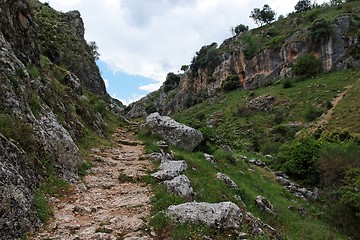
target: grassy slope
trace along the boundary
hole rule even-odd
[[[237,91],[221,93],[215,104],[202,103],[177,114],[175,118],[181,122],[200,129],[207,135],[208,141],[207,151],[213,151],[217,161],[217,168],[205,160],[202,152],[191,153],[172,148],[178,159],[185,159],[189,166],[185,174],[189,177],[196,194],[196,201],[217,202],[229,200],[241,205],[234,195],[240,195],[250,212],[275,228],[285,239],[345,239],[346,237],[337,231],[326,219],[324,215],[324,205],[320,202],[309,202],[298,198],[289,193],[275,181],[274,176],[262,169],[251,165],[240,159],[239,154],[244,154],[250,157],[262,158],[262,156],[255,153],[248,152],[249,148],[241,146],[253,140],[253,134],[260,135],[259,140],[260,148],[277,137],[278,133],[274,133],[270,130],[276,125],[286,125],[290,122],[302,122],[303,125],[295,130],[305,129],[309,122],[305,117],[308,106],[312,105],[325,112],[327,108],[327,103],[343,91],[346,86],[352,85],[347,94],[339,103],[334,110],[334,114],[326,128],[331,129],[338,126],[347,127],[355,131],[360,131],[359,121],[353,121],[360,118],[358,95],[360,86],[360,71],[352,70],[343,71],[325,74],[299,82],[295,82],[293,87],[284,89],[281,83],[251,91]],[[183,239],[190,236],[195,239],[200,239],[205,233],[217,239],[233,239],[233,234],[209,229],[205,227],[183,224],[175,224],[168,221],[161,212],[172,204],[177,204],[188,200],[169,195],[159,183],[154,183],[155,195],[153,202],[154,207],[152,224],[161,236],[168,236],[170,231],[174,239]],[[266,112],[249,111],[243,115],[236,113],[238,108],[242,106],[245,102],[262,95],[268,95],[275,96],[277,100],[273,110]],[[267,214],[258,209],[254,204],[254,200],[257,195],[261,195],[268,199],[274,206],[277,213],[275,217]],[[234,190],[227,187],[215,177],[217,172],[226,173],[239,186],[239,190]],[[216,148],[214,143],[229,145],[234,151],[236,161],[228,160],[225,154]],[[142,134],[149,152],[155,151],[154,140]],[[297,208],[301,206],[305,207],[307,214],[304,218],[296,211],[289,210],[289,205]],[[274,119],[279,112],[284,113],[282,123],[274,123]],[[206,127],[210,117],[216,123],[213,128]],[[246,224],[241,230],[248,231]],[[342,117],[345,111],[347,117]],[[281,142],[287,141],[282,137]],[[250,132],[245,130],[251,128]]]

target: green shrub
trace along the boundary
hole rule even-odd
[[[230,75],[225,79],[221,85],[222,87],[225,91],[229,91],[237,89],[240,87],[240,81],[238,76],[236,75]]]
[[[241,40],[244,46],[243,51],[244,54],[246,59],[249,60],[255,56],[259,51],[260,50],[259,37],[257,36],[251,35],[253,34],[246,32],[248,33],[243,34]]]
[[[360,145],[360,135],[355,133],[350,132],[348,129],[338,128],[337,129],[330,131],[325,131],[321,134],[321,138],[319,138],[323,141],[330,142],[328,143],[344,144],[353,142],[359,145]]]
[[[294,66],[293,65],[293,70],[295,74],[295,75],[308,77],[311,76],[318,74],[320,72],[321,62],[319,59],[314,56],[310,54],[304,54],[298,58]]]
[[[178,85],[180,81],[180,76],[171,72],[169,74],[168,72],[166,79],[164,83],[164,92],[167,92],[176,88]]]
[[[219,149],[215,151],[213,155],[217,162],[218,161],[225,161],[227,163],[236,164],[236,159],[233,154],[229,151],[223,149]]]
[[[330,22],[323,18],[322,18],[315,20],[309,28],[310,34],[310,36],[313,42],[316,46],[318,46],[325,43],[329,38],[332,33],[332,26]]]
[[[153,105],[149,105],[145,107],[145,111],[147,114],[151,114],[152,113],[157,112],[157,108]]]
[[[341,203],[346,204],[352,207],[356,211],[356,215],[360,218],[360,168],[354,168],[356,169],[351,169],[347,171],[345,177],[343,181],[344,186],[341,189]]]
[[[272,154],[277,154],[279,152],[281,144],[280,142],[268,142],[268,143],[261,145],[261,151],[263,155]]]
[[[313,121],[322,115],[322,110],[310,104],[305,110],[304,116],[305,114],[305,119],[310,122],[311,121]]]
[[[344,144],[332,143],[324,145],[319,154],[318,165],[321,172],[321,179],[323,183],[326,187],[331,188],[339,185],[341,180],[344,176],[346,171],[353,168],[360,168],[360,146],[355,143],[349,142],[351,143]]]
[[[282,163],[281,169],[288,174],[301,181],[307,184],[313,184],[317,183],[318,177],[318,170],[316,165],[316,161],[319,155],[320,144],[321,143],[311,138],[305,138],[307,139],[297,140],[290,143],[291,144],[282,145],[278,156],[280,163]]]
[[[284,89],[293,87],[293,80],[290,78],[286,78],[282,80],[283,87]]]

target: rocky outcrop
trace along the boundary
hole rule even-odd
[[[261,209],[270,214],[275,215],[275,210],[273,206],[267,199],[262,196],[257,196],[255,200],[255,204],[259,206]]]
[[[43,26],[35,21],[36,15],[30,5],[34,3],[41,7],[48,8],[39,2],[23,0],[5,0],[0,2],[0,134],[0,239],[20,239],[24,233],[31,231],[41,224],[37,213],[34,195],[40,184],[48,179],[61,178],[71,182],[76,181],[78,168],[83,162],[80,152],[74,141],[83,139],[90,129],[102,136],[105,131],[105,125],[99,112],[92,109],[90,100],[82,95],[84,87],[91,91],[89,95],[95,96],[105,102],[109,102],[105,88],[101,86],[102,78],[89,66],[97,66],[93,58],[86,58],[88,62],[82,62],[79,51],[74,51],[72,57],[80,59],[58,58],[56,63],[47,58],[43,47],[40,42],[39,34]],[[84,44],[75,46],[90,54],[83,36],[84,29],[79,15],[70,13],[68,27],[73,25],[79,38],[76,44]],[[70,61],[74,61],[85,68],[78,68],[77,74],[66,70],[56,64],[71,65]],[[58,46],[50,45],[50,49],[57,49]],[[95,74],[93,79],[90,74]],[[40,52],[42,57],[40,62]]]
[[[146,124],[147,128],[152,132],[150,133],[157,135],[162,139],[168,143],[178,147],[187,150],[192,151],[203,141],[203,136],[201,132],[195,129],[182,124],[177,122],[171,118],[166,116],[162,116],[158,113],[153,113],[146,118]]]
[[[137,117],[147,115],[145,110],[149,107],[154,108],[161,114],[170,115],[183,109],[205,100],[210,99],[222,90],[222,85],[228,77],[234,76],[238,79],[240,88],[245,89],[253,89],[268,84],[286,76],[293,76],[293,72],[292,68],[298,58],[307,52],[322,60],[322,72],[345,69],[349,67],[360,67],[360,62],[358,58],[353,56],[351,49],[355,48],[359,41],[359,37],[351,31],[353,22],[358,22],[351,13],[341,15],[332,23],[332,33],[326,41],[322,41],[320,46],[315,46],[309,33],[306,26],[301,27],[297,32],[292,32],[284,41],[281,46],[271,47],[267,46],[263,48],[251,58],[245,56],[244,52],[244,48],[239,45],[242,36],[238,35],[226,40],[218,49],[222,52],[212,64],[199,67],[193,68],[180,75],[181,80],[176,88],[170,91],[164,91],[164,86],[155,92],[150,94],[137,102],[132,104],[128,108],[128,117]],[[274,99],[267,98],[264,107],[262,101],[260,103],[260,107],[265,111],[269,110],[267,106]]]
[[[201,224],[212,228],[229,229],[236,229],[240,228],[242,220],[242,213],[239,207],[235,204],[231,202],[212,203],[196,202],[191,202],[178,205],[173,205],[169,206],[166,214],[171,218],[177,221],[182,222],[186,222],[188,221],[195,224]]]

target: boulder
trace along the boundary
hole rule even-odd
[[[194,197],[195,194],[194,193],[193,189],[192,189],[190,181],[187,176],[184,175],[180,175],[171,180],[165,181],[164,183],[166,186],[168,191],[176,195],[182,196],[190,198]]]
[[[146,122],[146,126],[148,127],[152,134],[158,135],[161,139],[170,144],[185,150],[192,151],[203,141],[203,136],[201,132],[193,128],[187,126],[183,124],[177,122],[171,118],[167,116],[162,116],[158,113],[152,113],[147,117]]]
[[[216,175],[217,179],[221,180],[228,186],[234,189],[238,189],[238,188],[237,184],[226,175],[222,173],[217,173]]]
[[[198,202],[191,202],[178,205],[170,205],[167,211],[167,216],[177,221],[184,222],[188,221],[197,224],[202,224],[212,228],[231,229],[238,229],[241,225],[242,217],[242,213],[239,207],[235,204],[231,202],[212,203]]]
[[[156,172],[151,175],[152,176],[160,180],[170,180],[178,176],[184,172],[187,168],[187,166],[186,162],[182,160],[178,161],[170,161],[169,160],[161,162],[159,169],[161,169],[157,172]]]

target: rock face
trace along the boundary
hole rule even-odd
[[[85,88],[102,100],[105,104],[111,101],[106,92],[100,74],[93,69],[96,64],[83,37],[84,28],[79,14],[74,12],[62,15],[37,1],[19,0],[2,0],[0,6],[0,138],[0,239],[20,239],[24,233],[31,231],[41,224],[37,213],[33,195],[37,190],[40,183],[51,177],[61,178],[71,182],[76,181],[78,168],[83,162],[80,151],[73,141],[83,139],[89,129],[101,136],[105,131],[105,125],[99,112],[91,110],[89,99],[82,95]],[[70,66],[75,59],[60,57],[50,60],[46,55],[40,34],[44,26],[39,24],[35,9],[50,10],[57,16],[54,20],[63,18],[64,22],[54,25],[66,28],[59,28],[59,32],[66,31],[71,28],[77,37],[76,46],[80,51],[73,51],[72,57],[79,57],[74,65],[74,72],[67,71],[58,65]],[[55,50],[60,47],[55,42],[49,48]],[[78,54],[88,55],[83,62]],[[65,47],[71,44],[65,41]]]
[[[238,229],[241,225],[242,217],[242,213],[239,207],[235,204],[231,202],[212,203],[196,202],[191,202],[182,204],[170,206],[167,211],[167,215],[177,221],[184,222],[188,221],[197,224],[202,224],[213,228],[230,229]]]
[[[24,232],[31,230],[40,225],[40,222],[34,210],[32,190],[33,184],[39,181],[36,176],[36,173],[32,166],[28,166],[27,156],[25,152],[0,134],[0,204],[0,239],[16,239],[21,237]]]
[[[177,122],[171,118],[166,116],[162,116],[158,113],[152,113],[147,117],[146,121],[146,125],[150,130],[153,134],[157,135],[162,139],[168,143],[178,147],[187,150],[192,151],[203,141],[203,136],[201,132],[195,129],[182,124]]]
[[[323,64],[322,69],[323,72],[345,69],[350,66],[355,67],[360,67],[360,62],[357,57],[352,56],[351,49],[355,47],[359,41],[359,36],[352,32],[352,22],[359,22],[354,17],[355,14],[350,13],[341,15],[332,23],[332,33],[327,41],[323,41],[319,46],[315,46],[312,42],[310,34],[305,29],[308,27],[301,27],[300,30],[287,37],[281,46],[271,47],[266,47],[250,58],[246,58],[242,47],[238,45],[241,36],[235,36],[227,40],[219,47],[221,51],[224,51],[216,60],[207,66],[203,66],[192,68],[186,72],[180,75],[181,80],[176,88],[170,91],[165,91],[164,86],[156,92],[150,94],[129,106],[127,116],[132,117],[146,116],[147,114],[145,110],[150,107],[156,109],[161,114],[166,115],[170,115],[194,104],[199,100],[210,99],[215,96],[222,89],[222,85],[230,75],[238,78],[240,88],[245,89],[253,89],[286,76],[293,76],[292,66],[295,64],[297,59],[305,53],[309,53],[319,58]],[[266,112],[268,107],[259,106]],[[274,99],[263,99],[270,103]]]

